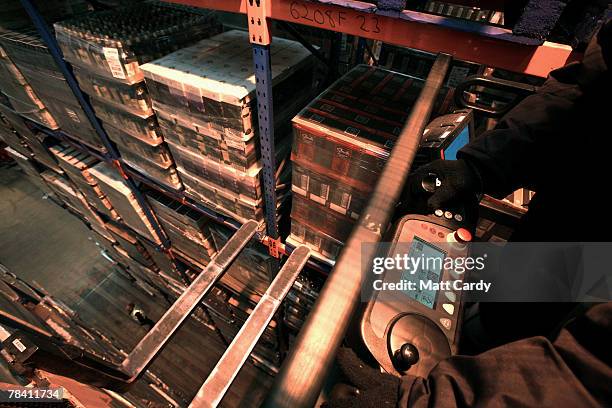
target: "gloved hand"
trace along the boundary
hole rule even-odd
[[[401,199],[401,209],[405,212],[431,212],[437,209],[446,208],[454,203],[464,201],[473,201],[482,191],[482,184],[480,176],[472,164],[465,160],[459,159],[457,160],[437,160],[419,168],[409,176],[403,191]],[[423,189],[422,182],[429,174],[435,174],[439,179],[441,184],[437,186],[433,194]]]
[[[343,347],[339,351],[337,357],[338,364],[347,384],[342,387],[334,387],[330,400],[323,404],[321,408],[369,408],[396,407],[399,399],[399,391],[400,379],[394,376],[388,374],[382,373],[377,369],[370,367],[359,358],[352,349]]]

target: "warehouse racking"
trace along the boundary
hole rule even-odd
[[[289,255],[294,247],[279,241],[277,207],[270,204],[276,202],[273,176],[276,163],[272,154],[274,134],[262,124],[272,122],[272,93],[266,91],[266,79],[270,72],[269,46],[271,39],[268,26],[272,20],[324,29],[430,52],[444,52],[452,54],[454,58],[544,78],[551,70],[581,56],[568,46],[515,35],[508,29],[453,19],[407,10],[396,11],[378,10],[374,4],[357,1],[326,1],[314,2],[289,0],[269,1],[230,0],[222,2],[211,0],[170,0],[169,2],[203,8],[247,15],[252,36],[253,58],[258,87],[258,105],[269,117],[262,116],[261,147],[264,176],[266,231],[259,232],[257,237],[277,255]],[[22,0],[22,4],[28,13],[85,112],[105,146],[104,152],[89,146],[61,130],[53,131],[37,124],[33,124],[38,130],[67,142],[99,158],[112,163],[128,183],[146,212],[147,218],[156,226],[161,243],[160,250],[169,251],[168,242],[134,182],[136,180],[160,191],[235,230],[241,225],[226,216],[202,205],[187,197],[181,192],[159,183],[133,168],[122,159],[99,122],[63,58],[55,38],[31,2]],[[311,259],[309,265],[324,273],[329,273],[334,263]]]
[[[273,111],[270,44],[272,40],[270,25],[273,20],[324,29],[439,54],[417,104],[417,114],[411,115],[385,169],[386,180],[382,176],[374,192],[385,192],[371,201],[366,212],[379,228],[384,226],[412,160],[415,148],[413,135],[421,134],[432,107],[426,99],[437,90],[449,67],[450,57],[533,76],[544,77],[552,70],[580,57],[571,47],[513,34],[511,30],[406,10],[381,10],[371,3],[347,0],[306,1],[302,0],[169,0],[174,3],[246,15],[248,24],[256,83],[258,120],[263,173],[265,227],[252,221],[241,224],[188,198],[183,193],[153,180],[127,164],[113,145],[79,86],[52,33],[30,0],[20,0],[103,144],[105,149],[96,149],[59,130],[51,130],[33,123],[35,128],[113,165],[136,197],[157,235],[154,240],[140,237],[161,251],[173,254],[169,241],[136,182],[140,182],[236,231],[235,235],[131,353],[118,370],[122,382],[133,380],[146,368],[252,237],[257,237],[276,258],[290,255],[250,317],[196,397],[192,405],[217,405],[305,264],[325,274],[334,269],[306,326],[302,330],[293,352],[286,362],[277,389],[269,401],[282,406],[304,406],[311,402],[320,389],[322,378],[344,331],[359,291],[360,271],[360,240],[379,242],[381,232],[360,224],[347,244],[343,254],[336,264],[314,259],[304,247],[297,248],[281,241],[278,224],[274,146]],[[330,296],[333,288],[345,285],[344,299]],[[324,323],[317,310],[333,310]],[[118,378],[109,378],[111,384]],[[404,162],[397,158],[403,154]]]

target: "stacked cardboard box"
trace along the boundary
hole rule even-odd
[[[73,65],[75,75],[82,90],[90,96],[90,100],[109,137],[116,145],[124,161],[131,167],[168,187],[178,190],[182,188],[171,156],[165,144],[152,107],[140,65],[191,43],[219,32],[221,27],[212,13],[155,1],[130,5],[88,14],[74,19],[55,24],[56,36],[66,59]]]
[[[144,210],[140,204],[132,191],[126,183],[118,174],[118,172],[107,164],[102,162],[88,169],[89,175],[91,175],[114,209],[127,226],[143,237],[156,243],[161,244],[153,226],[146,216]]]
[[[17,67],[23,76],[58,124],[38,122],[52,129],[59,127],[67,133],[94,148],[100,150],[104,150],[104,146],[91,125],[64,77],[52,57],[47,47],[34,29],[25,28],[0,34],[0,43],[11,60]]]
[[[168,236],[171,242],[173,251],[178,251],[180,255],[187,258],[192,264],[205,267],[217,251],[209,228],[209,220],[202,214],[176,201],[171,199],[156,191],[150,190],[146,193],[149,202],[153,208],[161,224]]]
[[[58,129],[58,124],[22,74],[17,67],[10,59],[2,47],[0,47],[0,91],[3,96],[3,105],[35,122],[52,129]]]
[[[60,166],[66,173],[70,179],[79,189],[84,195],[89,203],[100,212],[105,214],[112,219],[119,219],[118,215],[98,185],[95,179],[90,175],[89,169],[101,162],[93,156],[76,149],[63,142],[50,148],[51,153],[57,158]]]
[[[82,220],[89,224],[91,228],[99,234],[106,237],[112,239],[106,228],[106,224],[99,215],[90,205],[83,194],[76,186],[63,176],[48,170],[41,172],[41,177],[47,182],[49,186],[54,192],[63,202],[67,207],[81,216]]]
[[[184,288],[180,282],[180,278],[173,262],[167,254],[147,241],[141,240],[133,233],[129,231],[119,223],[110,221],[105,224],[107,235],[95,237],[97,244],[115,261],[123,266],[129,278],[151,293],[150,286],[167,295],[176,293],[178,295],[176,287]]]
[[[383,69],[362,65],[351,70],[311,103],[293,119],[294,135],[292,158],[294,168],[292,190],[294,194],[291,214],[292,228],[288,241],[294,244],[305,243],[327,260],[335,260],[364,208],[400,132],[423,86],[423,80]],[[438,96],[434,114],[447,110],[452,98],[446,87]]]
[[[187,195],[205,205],[241,221],[248,219],[263,220],[261,178],[261,166],[259,158],[255,81],[252,69],[252,57],[247,33],[233,30],[216,36],[142,66],[156,113],[183,182]],[[313,61],[307,50],[298,43],[276,38],[272,43],[271,53],[275,62],[272,66],[275,126],[277,139],[282,139],[284,125],[306,102],[312,87]]]

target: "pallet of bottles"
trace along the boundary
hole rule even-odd
[[[292,181],[293,200],[291,216],[292,226],[290,238],[292,242],[306,244],[325,260],[332,261],[336,258],[342,245],[348,237],[365,206],[369,195],[374,187],[396,141],[424,84],[424,80],[384,69],[360,64],[339,79],[301,111],[293,120],[294,138],[291,158],[294,165]],[[435,113],[447,111],[452,101],[452,91],[445,86],[437,96],[434,108]]]
[[[254,117],[256,93],[247,33],[234,30],[210,38],[142,66],[155,111],[178,170],[187,195],[202,204],[242,222],[248,219],[263,220],[263,208],[257,122]],[[305,48],[294,41],[279,39],[272,44],[272,52],[280,62],[272,71],[275,111],[276,139],[281,143],[286,132],[279,130],[287,127],[288,121],[306,102],[312,90],[313,59]],[[281,146],[275,153],[284,152]],[[277,163],[284,159],[277,156]]]
[[[181,132],[195,132],[216,139],[219,147],[226,143],[228,147],[244,145],[257,136],[257,123],[254,116],[256,95],[251,52],[247,32],[232,30],[201,41],[141,67],[151,94],[154,110],[166,113],[165,117],[182,126]],[[274,97],[275,127],[282,123],[282,118],[292,117],[309,96],[312,88],[313,59],[305,48],[297,42],[276,38],[272,43],[271,52],[279,62],[272,68],[272,82]],[[204,156],[207,149],[203,143],[195,151],[194,146],[185,146]],[[255,155],[254,149],[244,146],[243,150]],[[231,166],[233,162],[228,157],[223,161]],[[236,165],[244,167],[240,160]],[[173,139],[181,140],[180,134]]]
[[[3,96],[3,101],[5,105],[14,111],[21,112],[22,115],[35,122],[52,129],[57,129],[59,126],[45,105],[37,95],[21,72],[8,56],[2,47],[0,47],[0,91]]]
[[[90,123],[60,70],[53,59],[48,49],[35,29],[31,28],[26,28],[18,30],[7,31],[0,34],[0,44],[10,59],[15,65],[57,123],[54,127],[41,122],[41,124],[52,129],[59,127],[67,133],[81,140],[87,144],[99,150],[104,150],[104,146]]]
[[[94,12],[55,24],[56,36],[67,60],[71,62],[79,85],[89,96],[96,115],[102,120],[104,129],[116,146],[125,163],[140,173],[175,190],[181,190],[182,186],[151,106],[151,101],[139,67],[145,63],[201,39],[220,32],[220,25],[213,13],[192,8],[153,1]]]
[[[94,12],[54,24],[56,37],[67,61],[75,65],[86,68],[91,72],[130,84],[142,81],[143,75],[139,68],[143,64],[183,47],[197,39],[205,38],[221,29],[213,12],[156,1],[124,5],[116,8]]]

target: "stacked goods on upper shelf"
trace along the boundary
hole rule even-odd
[[[478,7],[474,7],[463,5],[454,4],[451,2],[431,1],[427,1],[423,7],[426,12],[432,13],[445,16],[468,20],[471,20],[483,23],[487,23],[500,25],[504,25],[504,12],[500,11],[482,9]]]
[[[174,158],[187,195],[207,206],[243,222],[247,219],[263,220],[263,207],[256,102],[255,78],[252,67],[252,54],[247,33],[233,30],[216,36],[142,66],[147,84],[159,122]],[[275,132],[281,148],[277,148],[278,163],[282,162],[282,136],[287,133],[288,120],[306,103],[312,90],[313,60],[308,51],[297,42],[275,38],[271,46]],[[285,175],[277,171],[282,183]]]
[[[334,260],[363,210],[394,145],[424,84],[423,80],[383,69],[360,65],[350,71],[314,100],[293,119],[294,141],[292,153],[293,171],[292,189],[293,193],[292,226],[288,242],[306,244],[327,260]],[[452,99],[452,93],[446,87],[438,94],[433,114],[446,112]]]
[[[420,50],[401,47],[383,43],[378,62],[379,67],[384,68],[423,79],[427,77],[436,59],[436,54],[425,52]],[[451,65],[449,73],[447,77],[446,86],[455,87],[466,79],[470,75],[474,75],[478,73],[481,67],[480,65],[464,61],[454,60]]]
[[[158,2],[145,2],[92,13],[70,20],[55,24],[56,36],[65,57],[73,66],[75,75],[82,90],[89,95],[96,114],[103,122],[103,126],[111,140],[115,143],[124,161],[133,168],[166,186],[178,190],[182,188],[171,156],[165,144],[152,107],[140,65],[204,38],[220,32],[221,28],[213,13],[182,6]]]
[[[60,166],[66,173],[70,179],[81,191],[91,205],[99,211],[114,219],[120,218],[98,185],[98,184],[88,171],[101,161],[86,153],[79,151],[64,142],[50,148],[51,153],[57,158]]]
[[[177,201],[173,200],[154,190],[148,190],[146,193],[149,202],[153,208],[157,216],[159,221],[171,242],[173,252],[178,250],[179,256],[186,258],[194,265],[204,268],[215,254],[216,250],[209,227],[209,220],[202,214],[184,205]]]
[[[2,47],[0,47],[0,92],[3,96],[2,101],[0,103],[27,118],[51,129],[58,129],[57,123],[53,117],[46,108],[44,104],[36,94],[23,75],[10,59]]]
[[[14,31],[10,31],[0,34],[0,43],[11,60],[17,67],[23,76],[47,109],[50,111],[58,125],[42,124],[53,129],[59,127],[67,133],[96,149],[104,151],[104,146],[90,123],[60,70],[53,59],[47,47],[34,29],[27,28]]]
[[[119,176],[115,170],[105,163],[101,162],[90,168],[89,173],[96,182],[115,210],[127,226],[146,239],[148,239],[160,245],[161,243],[153,225],[147,218],[144,210],[138,201],[135,195],[123,179]]]

